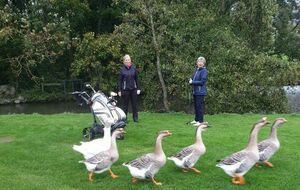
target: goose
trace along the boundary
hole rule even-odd
[[[280,147],[280,143],[277,137],[277,128],[281,127],[282,125],[283,124],[287,122],[287,120],[283,118],[277,118],[274,122],[271,128],[271,131],[268,138],[262,141],[258,144],[259,156],[259,161],[257,165],[258,166],[262,163],[268,167],[274,167],[272,163],[268,161],[278,150]]]
[[[166,162],[166,157],[161,144],[162,139],[171,135],[173,134],[167,130],[163,131],[159,131],[156,141],[154,152],[143,155],[131,161],[122,164],[125,166],[129,169],[129,171],[132,177],[132,182],[134,183],[138,181],[138,179],[151,179],[151,180],[154,184],[158,186],[162,185],[162,183],[158,182],[154,179],[155,174],[160,170],[160,168],[164,166]]]
[[[202,172],[200,171],[194,167],[194,166],[198,160],[206,151],[205,145],[203,144],[202,137],[202,131],[205,131],[209,126],[207,122],[204,122],[199,124],[199,125],[196,129],[196,138],[195,143],[182,149],[182,150],[173,155],[169,157],[168,156],[168,160],[172,160],[175,164],[178,167],[183,169],[183,172],[187,172],[190,168],[193,172],[200,173]]]
[[[105,122],[104,125],[104,129],[103,127],[104,134],[103,138],[94,139],[94,140],[87,142],[81,142],[81,145],[73,145],[72,149],[80,153],[84,156],[84,159],[88,159],[96,155],[97,153],[108,150],[110,148],[111,142],[111,122]]]
[[[125,133],[125,131],[121,128],[119,128],[114,131],[112,135],[110,148],[108,150],[97,153],[96,155],[88,159],[81,161],[78,162],[80,163],[84,163],[86,167],[86,168],[89,172],[88,177],[89,181],[93,181],[93,177],[94,173],[101,173],[105,171],[109,170],[111,178],[117,178],[118,176],[114,174],[110,168],[118,159],[119,155],[116,142],[116,136]]]
[[[226,174],[227,174],[232,177],[232,180],[231,180],[233,184],[243,185],[245,184],[245,180],[243,176],[252,168],[259,159],[259,154],[257,146],[257,136],[260,129],[264,126],[269,123],[266,117],[265,117],[258,121],[254,124],[250,134],[249,142],[246,148],[229,156],[224,158],[225,159],[220,160],[216,166],[222,168]]]

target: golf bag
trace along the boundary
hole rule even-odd
[[[122,109],[116,106],[117,101],[113,98],[118,94],[111,92],[110,97],[108,97],[102,92],[100,90],[96,92],[91,85],[87,84],[86,87],[90,88],[93,92],[91,96],[85,91],[79,92],[77,91],[72,93],[75,97],[79,103],[79,105],[85,104],[90,106],[91,112],[93,116],[93,123],[91,127],[84,128],[82,131],[83,139],[86,140],[93,140],[94,138],[103,136],[104,133],[103,128],[106,123],[111,123],[111,132],[118,128],[124,128],[126,125],[126,116]],[[117,138],[120,139],[124,139],[124,135]]]

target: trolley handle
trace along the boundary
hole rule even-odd
[[[79,101],[79,97],[83,100],[84,100],[87,105],[89,105],[91,102],[91,98],[88,93],[84,91],[80,92],[81,91],[77,91],[70,93],[75,96],[78,101]],[[79,102],[81,102],[80,105],[82,105],[82,101]]]

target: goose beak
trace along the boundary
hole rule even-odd
[[[168,131],[167,134],[169,136],[173,135],[172,134],[172,133]]]
[[[288,120],[284,119],[283,120],[284,122],[288,122]]]
[[[266,121],[266,124],[270,124],[271,122],[267,120],[267,117],[263,117],[262,119],[265,123]]]
[[[198,127],[202,125],[207,125],[208,127],[208,122],[204,122],[200,123],[201,122],[197,122],[193,124],[194,126]]]
[[[205,125],[207,126],[201,129],[204,131],[205,131],[212,127],[212,125]]]
[[[197,127],[201,125],[198,124],[193,124],[193,126]]]

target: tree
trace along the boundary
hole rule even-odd
[[[300,4],[297,4],[296,1],[279,1],[279,8],[278,13],[274,20],[274,25],[277,30],[276,37],[275,46],[275,50],[276,54],[282,54],[286,55],[291,59],[296,59],[300,60],[300,38],[299,29],[297,28],[300,20]]]
[[[133,40],[138,38],[142,41],[151,41],[152,45],[149,50],[155,54],[155,59],[156,69],[159,81],[163,96],[163,104],[166,111],[170,111],[169,107],[167,87],[164,79],[162,71],[161,54],[162,49],[161,46],[161,42],[165,35],[167,18],[164,18],[163,15],[167,13],[167,6],[165,6],[164,1],[156,1],[152,0],[148,1],[144,0],[135,0],[131,1],[124,1],[128,6],[128,11],[124,15],[124,23],[117,27],[115,32],[123,35],[127,35],[131,37],[125,37],[130,42],[134,44]],[[116,3],[120,3],[117,0]],[[141,40],[142,37],[145,40]]]
[[[111,35],[102,35],[97,36],[93,33],[86,33],[82,41],[78,45],[75,55],[75,61],[71,66],[73,75],[78,76],[92,82],[95,85],[99,84],[102,91],[107,91],[112,89],[110,88],[116,84],[115,78],[118,74],[119,68],[118,64],[121,56],[120,51],[118,40],[111,37]]]
[[[274,49],[274,42],[275,30],[273,26],[273,19],[277,12],[277,3],[273,0],[257,0],[249,1],[245,0],[241,0],[233,3],[228,10],[230,14],[231,21],[231,25],[232,25],[236,35],[241,37],[248,42],[251,48],[256,51],[262,51],[272,53]]]
[[[8,53],[6,57],[10,65],[10,69],[13,74],[16,87],[18,87],[19,79],[25,72],[28,77],[37,83],[41,82],[52,70],[43,66],[48,64],[52,65],[56,63],[59,57],[61,57],[71,46],[71,41],[69,37],[69,33],[70,29],[68,20],[61,17],[56,13],[53,5],[47,1],[28,1],[24,10],[18,11],[13,4],[7,4],[2,11],[4,15],[8,15],[4,23],[3,21],[1,30],[3,35],[2,38],[8,39],[3,42],[18,42],[14,48],[19,50],[12,54],[11,50],[4,46],[1,47]],[[4,32],[6,31],[12,31],[10,32]]]
[[[88,2],[90,10],[91,10],[90,17],[89,22],[90,20],[91,31],[95,33],[97,35],[105,33],[112,33],[115,25],[119,25],[122,21],[122,6],[117,6],[113,4],[112,0],[89,0]]]
[[[9,61],[11,57],[17,56],[20,54],[18,53],[22,51],[23,45],[22,47],[23,38],[22,34],[19,32],[17,28],[18,24],[17,20],[15,19],[17,16],[12,9],[8,6],[3,6],[3,9],[0,10],[0,52],[1,50],[0,58],[0,68],[1,66],[0,72],[1,84],[7,84],[15,79],[15,77],[13,77],[13,71]]]

